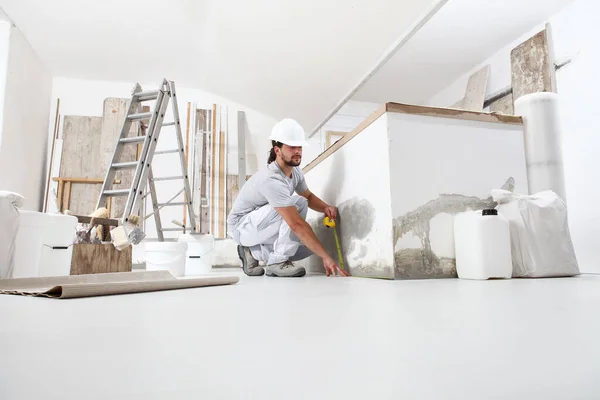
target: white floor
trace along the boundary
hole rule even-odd
[[[600,399],[600,275],[567,279],[476,282],[453,280],[411,281],[390,281],[315,276],[298,279],[243,278],[239,284],[225,287],[71,300],[0,296],[0,399],[226,399],[585,399]]]

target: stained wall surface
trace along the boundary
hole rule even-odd
[[[394,279],[393,263],[391,195],[390,186],[390,166],[387,129],[387,115],[383,114],[369,126],[307,172],[305,176],[310,190],[325,201],[338,207],[340,214],[337,227],[345,263],[353,276]],[[334,259],[338,259],[334,236],[334,233],[323,225],[323,215],[310,210],[307,219],[318,237]],[[311,271],[323,271],[321,258],[312,255],[304,264]]]
[[[489,192],[493,189],[506,188],[527,194],[527,183],[525,157],[521,125],[395,113],[388,113],[391,195],[394,231],[395,278],[402,279],[442,278],[456,276],[453,227],[453,218],[458,212],[496,207]]]

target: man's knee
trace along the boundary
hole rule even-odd
[[[301,215],[303,219],[306,219],[307,214],[308,210],[308,200],[304,197],[300,196],[296,196],[295,203],[295,205],[297,209],[299,214]]]

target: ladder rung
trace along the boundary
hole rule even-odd
[[[173,206],[181,206],[188,205],[191,203],[183,202],[173,202],[169,203],[159,203],[158,205],[159,209],[160,207]]]
[[[158,90],[153,90],[151,91],[139,92],[135,94],[135,95],[140,102],[145,101],[156,100],[160,91]]]
[[[116,169],[132,169],[137,167],[138,163],[136,160],[135,162],[131,162],[117,163],[111,165],[111,168]]]
[[[103,194],[109,196],[113,197],[120,196],[125,196],[129,195],[130,191],[130,189],[118,189],[116,190],[107,190],[103,192]]]
[[[173,122],[167,122],[162,124],[163,128],[165,126],[173,126],[177,123]]]
[[[145,120],[149,120],[152,117],[153,113],[151,112],[145,112],[147,113],[142,113],[132,114],[128,116],[128,120],[129,119],[133,121]]]
[[[132,143],[139,143],[144,142],[146,137],[144,136],[137,136],[135,137],[129,137],[120,139],[120,143],[125,143],[123,144]]]
[[[157,177],[153,178],[153,182],[162,181],[179,180],[184,179],[184,176],[172,176],[170,177]]]
[[[173,150],[158,151],[154,152],[154,155],[160,155],[169,154],[178,153],[182,151],[178,149],[175,149]]]

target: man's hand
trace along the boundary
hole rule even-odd
[[[342,270],[332,258],[328,257],[328,258],[323,259],[323,264],[325,268],[326,273],[327,277],[332,275],[337,276],[339,272],[340,277],[341,276],[351,276],[346,271]]]
[[[332,220],[336,220],[337,218],[338,211],[336,207],[334,206],[326,206],[324,210],[324,214]]]

